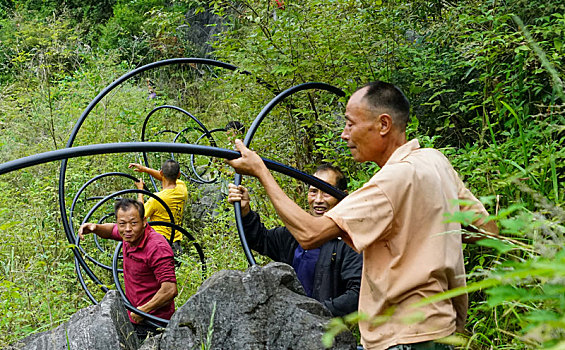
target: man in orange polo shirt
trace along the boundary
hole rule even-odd
[[[387,321],[378,323],[360,321],[362,343],[365,349],[449,349],[450,346],[433,342],[464,328],[468,300],[465,295],[415,308],[413,304],[427,297],[465,285],[465,274],[462,250],[462,237],[456,233],[461,229],[460,223],[446,222],[445,214],[457,211],[471,211],[475,213],[474,225],[494,233],[498,231],[495,223],[486,219],[488,214],[482,204],[467,190],[448,160],[437,149],[421,149],[417,140],[407,141],[405,131],[409,116],[409,101],[395,85],[378,81],[358,89],[348,101],[345,114],[346,122],[342,137],[357,162],[376,162],[382,168],[364,186],[351,194],[323,216],[313,218],[289,198],[281,189],[258,155],[247,148],[238,139],[236,146],[243,156],[227,162],[239,173],[257,177],[265,189],[284,224],[304,249],[312,249],[339,235],[364,257],[359,306],[359,312]],[[465,200],[466,206],[458,204],[457,199]]]

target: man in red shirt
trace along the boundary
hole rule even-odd
[[[78,232],[80,239],[84,239],[84,234],[93,233],[103,238],[123,241],[123,264],[125,291],[127,297],[133,306],[142,311],[164,319],[170,319],[175,310],[174,299],[178,293],[174,265],[173,251],[165,238],[153,230],[144,217],[144,206],[140,202],[130,199],[120,199],[115,205],[116,223],[97,224],[87,223],[81,225]],[[141,315],[127,311],[138,336],[142,339],[146,338],[149,332],[155,334],[156,328],[144,323]]]

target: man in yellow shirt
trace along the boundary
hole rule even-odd
[[[181,224],[185,205],[188,198],[188,193],[186,185],[180,178],[180,167],[177,161],[171,160],[166,160],[162,165],[161,170],[157,170],[149,168],[137,163],[130,163],[129,165],[134,171],[149,174],[162,183],[162,191],[155,194],[167,204],[173,214],[175,224]],[[171,222],[170,218],[165,208],[154,198],[150,198],[144,205],[145,209],[145,217],[150,221],[162,221]],[[182,250],[180,242],[182,239],[182,234],[177,229],[172,246],[175,255],[181,254]],[[171,234],[171,228],[163,226],[154,226],[155,231],[161,234],[169,241]],[[138,189],[143,189],[145,183],[141,180],[135,183]],[[143,203],[143,194],[138,194],[138,200]]]

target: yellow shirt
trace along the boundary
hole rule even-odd
[[[183,181],[177,179],[175,188],[171,189],[165,189],[155,194],[164,201],[171,210],[173,214],[175,224],[181,226],[183,214],[185,204],[188,198],[188,193],[186,185]],[[145,204],[145,217],[150,221],[162,221],[171,222],[170,218],[165,208],[154,198],[150,198]],[[171,234],[171,228],[164,226],[155,225],[153,226],[154,230],[169,239]],[[177,230],[175,232],[174,241],[182,240],[182,233]]]
[[[482,205],[465,187],[446,157],[435,149],[420,149],[418,140],[412,140],[396,150],[384,166],[361,188],[348,196],[326,214],[345,232],[343,239],[359,252],[363,251],[363,269],[359,305],[359,311],[373,317],[393,312],[391,318],[378,326],[365,322],[359,323],[364,349],[383,349],[400,344],[415,343],[437,339],[450,335],[464,326],[467,309],[467,296],[465,295],[415,308],[410,305],[427,297],[465,285],[465,275],[461,235],[449,231],[461,230],[460,223],[446,222],[445,214],[460,210],[472,210],[483,216],[489,215]],[[469,207],[459,208],[456,199],[464,199],[477,203]]]

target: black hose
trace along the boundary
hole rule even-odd
[[[186,64],[201,64],[219,67],[234,71],[238,68],[237,67],[226,63],[209,59],[193,58],[178,58],[172,59],[164,60],[148,64],[131,71],[123,75],[105,88],[92,100],[83,112],[74,126],[69,137],[66,147],[71,148],[82,125],[87,117],[94,108],[105,96],[122,83],[145,71],[164,66]],[[59,197],[59,206],[63,227],[68,240],[72,245],[73,237],[67,214],[67,209],[65,201],[65,182],[68,158],[64,157],[55,160],[62,159],[59,175],[59,185],[58,189]],[[87,267],[85,261],[80,255],[78,250],[75,246],[72,250],[79,265],[83,266],[87,274],[93,279],[97,279],[93,272]],[[250,74],[247,71],[242,74]]]
[[[112,265],[112,273],[114,281],[116,288],[122,299],[127,310],[138,314],[144,317],[145,319],[144,321],[156,327],[162,327],[168,324],[170,320],[163,319],[147,313],[140,310],[133,306],[125,294],[122,288],[117,271],[118,270],[117,265],[118,256],[124,242],[119,242],[116,248],[113,256]]]
[[[294,86],[280,93],[267,104],[260,112],[255,119],[247,132],[243,142],[246,147],[249,147],[255,133],[263,120],[275,106],[279,104],[286,98],[298,92],[313,89],[325,90],[333,93],[339,96],[345,96],[345,93],[340,89],[334,86],[328,84],[316,82],[311,82]],[[234,202],[234,208],[236,224],[242,247],[250,265],[255,265],[256,263],[252,253],[248,246],[243,227],[241,209],[241,202]],[[326,182],[319,180],[324,183],[324,188],[316,186],[319,189],[339,199],[343,198],[345,194]],[[241,184],[242,175],[236,173],[234,180],[234,184],[237,186]],[[333,193],[340,193],[339,196],[334,195]],[[331,187],[332,191],[325,191]]]
[[[68,148],[38,154],[26,157],[0,164],[0,175],[27,167],[52,161],[90,155],[114,153],[121,153],[147,151],[162,152],[191,153],[228,159],[234,159],[240,156],[239,152],[213,147],[188,144],[156,143],[140,142],[133,142],[129,143],[120,143],[98,144]],[[310,185],[314,186],[331,195],[339,199],[345,197],[345,193],[317,178],[277,162],[266,159],[263,159],[268,168],[286,175],[291,176]],[[84,260],[79,249],[75,245],[72,249],[76,259],[76,263],[83,269],[92,280],[104,290],[107,290],[88,266]],[[74,233],[70,227],[68,221],[66,221],[67,228],[66,231],[68,239],[71,244],[76,244]],[[124,191],[141,193],[152,195],[151,193],[140,190],[131,189],[117,192],[115,196],[125,193]],[[86,286],[81,280],[81,285]]]
[[[78,243],[72,227],[72,216],[74,209],[74,202],[68,217],[65,201],[65,177],[69,158],[100,154],[134,152],[170,152],[194,154],[229,159],[239,158],[240,154],[232,150],[189,144],[183,144],[136,142],[101,144],[73,147],[74,142],[79,131],[86,118],[98,103],[115,88],[124,82],[145,71],[159,67],[170,65],[185,64],[201,64],[223,68],[234,71],[238,68],[223,62],[208,59],[192,58],[179,58],[155,62],[128,72],[102,90],[89,104],[78,119],[71,132],[65,149],[42,153],[8,162],[0,165],[0,175],[8,172],[51,161],[62,160],[59,175],[59,205],[63,227],[68,240],[71,244]],[[345,95],[340,89],[323,83],[306,83],[286,90],[275,97],[261,112],[257,117],[246,135],[244,142],[248,147],[254,134],[264,117],[279,103],[287,97],[299,91],[310,89],[320,89],[329,91],[341,96]],[[268,168],[312,185],[339,199],[344,197],[345,193],[314,177],[274,161],[263,159]],[[75,259],[75,263],[79,280],[92,302],[96,304],[96,300],[87,287],[82,274],[82,269],[104,292],[108,290],[90,269],[83,258],[80,249],[75,245],[72,249]],[[237,202],[235,208],[237,228],[244,251],[249,262],[252,266],[255,262],[247,244],[241,222],[241,207]],[[210,133],[198,120],[185,111],[175,106],[161,106],[150,112],[144,123],[144,128],[150,115],[160,108],[172,108],[180,111],[188,115],[199,124],[205,134],[209,137]],[[116,288],[122,289],[116,277],[119,271],[114,267],[117,262],[119,245],[114,255],[112,272],[115,276]],[[146,317],[152,317],[134,308],[124,295],[125,304],[128,309]],[[89,214],[110,197],[119,195],[122,191],[104,198]],[[257,78],[259,83],[272,90],[273,86]],[[235,180],[236,184],[241,183],[241,176],[237,175]],[[133,192],[139,191],[148,195],[153,194],[139,190],[125,190]],[[166,323],[168,321],[156,318],[156,322]],[[251,73],[244,71],[239,72],[250,76]],[[203,253],[199,250],[199,255],[203,260]],[[173,229],[179,226],[172,224]],[[212,137],[211,144],[215,145]]]
[[[170,152],[203,155],[208,156],[227,159],[234,159],[240,157],[240,153],[236,151],[216,147],[188,144],[179,144],[155,142],[124,142],[118,143],[94,144],[61,149],[37,154],[25,157],[0,164],[0,175],[20,169],[53,161],[64,160],[71,158],[94,155],[116,153],[124,153],[148,151],[155,152]],[[294,178],[316,187],[325,192],[339,199],[343,199],[346,194],[342,191],[319,179],[313,176],[296,169],[275,161],[264,158],[262,158],[268,168],[272,170]],[[74,237],[70,236],[70,243],[74,243]]]
[[[163,109],[173,109],[182,113],[189,117],[198,124],[201,129],[200,130],[209,137],[211,137],[209,131],[201,121],[197,118],[187,111],[179,107],[171,105],[163,105],[157,107],[150,111],[144,120],[142,127],[141,140],[143,143],[145,140],[145,135],[148,121],[151,116],[157,111]],[[150,167],[148,158],[146,152],[143,152],[143,157],[145,166]],[[157,186],[153,177],[149,174],[151,182],[156,192],[158,191]],[[184,131],[188,128],[184,128],[182,132]],[[176,133],[178,137],[180,133]],[[214,143],[212,140],[212,146]]]

